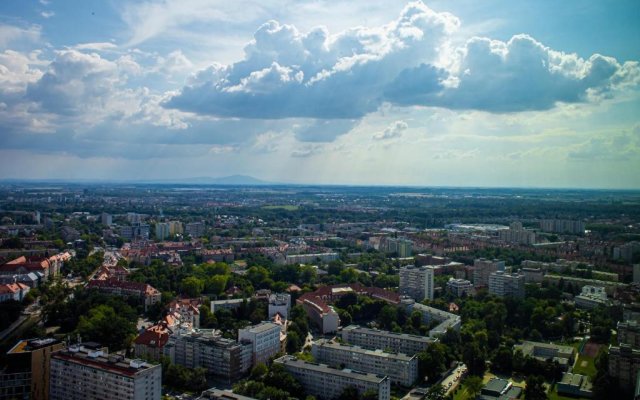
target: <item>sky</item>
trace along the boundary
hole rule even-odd
[[[513,187],[640,188],[640,3],[636,0],[541,0],[537,1],[469,0],[404,1],[360,0],[170,0],[154,1],[90,0],[5,0],[0,3],[0,179],[141,180],[248,175],[270,182],[326,184]]]

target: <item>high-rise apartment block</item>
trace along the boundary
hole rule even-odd
[[[609,351],[609,374],[613,377],[618,379],[618,383],[623,389],[627,390],[635,387],[636,382],[640,368],[640,351],[627,344],[620,344],[619,347],[610,346]]]
[[[450,278],[446,286],[448,291],[452,294],[457,297],[468,296],[472,295],[476,292],[473,285],[470,281],[463,279],[458,279]]]
[[[155,226],[155,238],[158,240],[163,240],[169,237],[170,235],[170,228],[169,223],[165,222],[157,222]]]
[[[50,400],[161,400],[161,383],[162,373],[160,365],[152,365],[140,360],[131,360],[119,355],[108,355],[101,348],[83,346],[73,346],[52,354],[50,368]]]
[[[280,349],[280,337],[281,327],[277,324],[265,321],[259,324],[247,327],[238,331],[238,341],[246,343],[249,342],[252,346],[252,360],[254,366],[260,363],[267,363],[269,359],[278,353]]]
[[[50,354],[64,347],[64,343],[52,338],[38,339],[22,340],[7,352],[7,360],[8,368],[0,373],[0,399],[20,399],[43,400],[49,399]]]
[[[635,348],[640,348],[640,322],[633,320],[628,320],[624,322],[620,321],[617,325],[617,335],[618,343],[622,344],[626,344],[630,345]]]
[[[505,297],[524,298],[525,294],[525,275],[514,273],[506,273],[503,271],[497,271],[490,274],[489,279],[489,293],[503,298]]]
[[[101,221],[102,225],[110,226],[113,224],[112,215],[104,212],[101,215]]]
[[[303,386],[306,393],[313,396],[324,399],[333,399],[339,397],[347,387],[354,387],[358,392],[361,395],[368,391],[375,391],[378,395],[378,400],[390,400],[390,380],[387,376],[367,373],[346,369],[336,369],[323,364],[318,364],[299,360],[289,354],[275,360],[274,362],[283,365],[286,370]]]
[[[382,349],[374,350],[365,349],[361,347],[347,344],[342,344],[324,339],[320,339],[312,344],[312,351],[315,361],[336,367],[347,368],[380,375],[387,375],[393,383],[408,387],[414,384],[418,377],[418,359],[416,355],[408,355],[400,353],[392,353],[384,352]]]
[[[474,260],[473,275],[473,283],[475,287],[484,287],[488,286],[489,282],[489,277],[491,273],[498,271],[504,271],[505,267],[505,262],[497,259],[491,260],[482,258]]]
[[[423,266],[421,267],[411,266],[400,267],[399,278],[400,276],[399,288],[400,293],[411,297],[417,301],[421,301],[425,299],[433,300],[434,296],[434,266]]]
[[[199,238],[205,235],[205,224],[202,222],[190,222],[192,223],[187,223],[185,226],[185,232],[193,238]]]
[[[581,235],[583,235],[585,231],[585,222],[576,220],[545,219],[540,221],[540,229],[545,232],[566,233]]]
[[[389,350],[393,352],[406,354],[411,356],[426,349],[429,345],[433,343],[434,339],[428,337],[398,333],[362,327],[354,325],[350,325],[342,329],[342,340],[347,343],[365,348],[374,350],[379,349]]]
[[[274,293],[269,296],[268,309],[268,318],[271,319],[277,312],[286,319],[288,319],[291,306],[291,295],[287,293]]]

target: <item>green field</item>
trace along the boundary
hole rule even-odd
[[[586,375],[592,378],[596,375],[596,368],[594,364],[595,358],[584,355],[579,355],[577,360],[573,368],[572,372],[577,374]]]
[[[263,209],[274,210],[280,209],[288,211],[297,211],[300,207],[296,205],[267,205],[269,206],[264,206],[262,207]]]

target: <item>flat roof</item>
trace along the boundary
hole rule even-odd
[[[273,361],[293,368],[299,370],[304,370],[315,371],[322,374],[341,376],[346,378],[359,380],[377,384],[381,383],[390,378],[386,377],[388,376],[374,374],[350,369],[339,369],[323,364],[314,363],[300,360],[295,357],[289,355],[285,355]]]
[[[363,354],[375,357],[395,359],[401,361],[410,361],[418,356],[415,355],[411,356],[403,353],[395,353],[385,352],[380,349],[375,350],[365,349],[359,346],[334,342],[326,339],[320,339],[313,343],[314,346],[329,348],[338,351],[347,351],[349,352]]]

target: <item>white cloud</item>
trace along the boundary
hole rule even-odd
[[[54,16],[55,16],[55,12],[51,11],[44,11],[39,14],[43,17],[43,18],[48,19]]]
[[[376,134],[372,137],[376,140],[385,140],[402,137],[402,132],[408,128],[408,124],[406,122],[399,120],[401,121],[396,121],[391,124],[382,132]]]
[[[0,47],[7,47],[12,44],[23,42],[29,42],[31,43],[39,41],[41,36],[41,27],[37,25],[33,25],[25,28],[4,24],[0,24]]]

